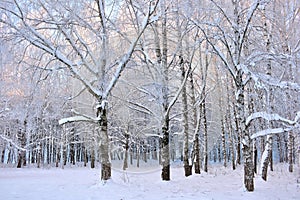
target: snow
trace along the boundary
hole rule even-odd
[[[146,167],[142,165],[139,169],[130,166],[128,171],[124,172],[119,167],[113,169],[112,176],[113,178],[104,184],[99,181],[99,169],[94,169],[79,167],[52,168],[48,169],[26,168],[19,169],[13,168],[2,168],[0,171],[0,194],[1,200],[25,199],[36,200],[48,200],[52,199],[59,200],[63,200],[70,199],[75,200],[84,199],[88,200],[99,199],[115,200],[140,199],[146,200],[163,199],[226,199],[233,200],[246,199],[250,200],[279,199],[299,199],[300,193],[300,186],[297,182],[297,172],[298,168],[295,168],[295,173],[289,173],[287,169],[287,165],[274,165],[274,172],[269,172],[268,182],[264,182],[258,175],[255,179],[255,191],[250,193],[245,191],[243,184],[243,178],[242,166],[238,166],[236,171],[219,166],[210,166],[209,173],[203,173],[199,175],[193,175],[189,177],[184,177],[184,171],[180,165],[173,165],[171,169],[171,181],[160,181],[160,167],[153,165]]]

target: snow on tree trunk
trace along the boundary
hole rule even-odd
[[[197,134],[199,133],[195,134],[194,145],[194,151],[195,163],[194,161],[195,167],[195,174],[199,174],[201,173],[200,166],[200,155],[199,140],[199,134]]]
[[[271,154],[272,150],[272,136],[270,135],[268,135],[266,141],[265,147],[262,155],[261,162],[262,162],[260,171],[261,173],[262,179],[266,181],[267,179],[267,172],[270,161]]]
[[[196,174],[200,174],[200,154],[199,135],[201,120],[201,116],[199,112],[199,116],[198,116],[196,107],[193,110],[193,124],[194,138],[193,145],[192,158],[192,162],[194,162],[194,170]],[[189,81],[191,97],[191,103],[193,106],[196,105],[195,93],[194,82],[193,73],[190,73],[190,77],[189,75],[190,80]]]

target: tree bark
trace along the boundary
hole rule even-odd
[[[125,133],[125,153],[123,166],[123,170],[126,170],[128,167],[128,156],[129,142],[129,134]]]
[[[109,158],[109,139],[107,129],[107,100],[105,99],[101,99],[100,98],[99,103],[97,110],[97,116],[99,120],[98,122],[99,126],[100,143],[99,147],[101,164],[101,180],[105,181],[111,178],[111,164]]]
[[[239,70],[236,78],[237,90],[237,95],[236,93],[237,99],[237,109],[238,119],[240,131],[242,134],[243,140],[243,144],[242,151],[243,149],[244,167],[244,184],[248,192],[249,191],[254,191],[254,176],[253,167],[252,152],[250,135],[245,122],[245,113],[244,108],[245,110],[244,94],[243,75],[241,71]]]
[[[293,171],[293,153],[294,149],[293,134],[291,130],[289,133],[288,131],[288,161],[289,167],[288,171],[292,173]]]
[[[204,171],[207,172],[208,172],[208,132],[207,125],[206,108],[206,102],[204,98],[202,103],[201,103],[203,114],[203,122],[204,130],[203,134],[204,144],[203,154],[204,158]],[[205,87],[203,90],[203,96],[205,96]]]
[[[164,124],[162,128],[162,136],[163,134],[162,143],[162,172],[161,177],[162,175],[162,180],[169,181],[170,179],[170,164],[169,147],[169,120],[170,119],[166,118]]]
[[[267,173],[268,167],[270,163],[270,158],[272,150],[272,136],[268,135],[266,141],[265,149],[262,155],[262,166],[261,171],[262,175],[262,179],[266,181],[267,179]]]

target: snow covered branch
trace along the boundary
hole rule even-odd
[[[240,68],[244,73],[246,75],[255,82],[255,84],[261,88],[265,88],[267,85],[270,86],[283,89],[288,89],[298,91],[300,91],[300,86],[299,84],[295,82],[285,81],[281,81],[270,76],[263,74],[255,73],[251,71],[248,67],[248,65],[250,66],[256,65],[255,64],[255,62],[259,62],[256,60],[249,63],[247,60],[247,66],[246,64],[243,64],[239,65]],[[263,56],[265,55],[257,55],[257,57],[260,56],[264,57],[263,59],[267,59],[270,57],[265,57]]]
[[[94,122],[94,123],[98,121],[98,120],[93,118],[89,118],[85,116],[73,116],[75,117],[71,117],[60,119],[59,121],[59,125],[62,125],[67,123],[76,122]]]
[[[140,38],[144,32],[147,27],[148,26],[151,13],[149,12],[147,16],[145,18],[142,24],[141,30],[140,31],[136,38],[133,40],[127,53],[122,57],[115,73],[108,86],[103,94],[103,98],[106,99],[109,94],[116,84],[119,79],[119,78],[121,75],[121,74],[125,68],[131,57]]]
[[[185,76],[183,81],[182,82],[182,83],[177,92],[170,103],[165,114],[165,118],[167,116],[169,116],[169,114],[171,110],[171,109],[178,99],[178,98],[182,91],[185,86],[186,82],[191,71],[191,69],[189,69],[188,69],[186,74],[185,72]]]
[[[258,112],[254,113],[247,117],[246,122],[246,126],[248,126],[251,122],[253,120],[258,118],[262,118],[269,121],[280,121],[286,123],[290,125],[295,125],[298,121],[300,118],[300,111],[298,112],[297,113],[295,119],[293,121],[280,116],[279,114],[271,114],[264,112]]]
[[[260,131],[257,132],[252,135],[251,134],[251,139],[254,139],[259,137],[268,135],[273,134],[283,133],[289,131],[293,129],[294,128],[275,128],[273,129],[267,129]]]
[[[7,138],[2,135],[0,135],[0,139],[1,138],[12,145],[19,150],[26,151],[27,149],[21,147],[12,140]]]

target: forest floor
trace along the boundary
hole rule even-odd
[[[287,172],[287,165],[280,164],[274,165],[274,171],[269,173],[267,182],[262,181],[258,174],[255,179],[255,192],[246,192],[243,186],[243,167],[239,166],[234,172],[230,167],[226,168],[216,165],[210,165],[208,174],[203,172],[199,175],[193,175],[186,178],[182,167],[178,163],[172,165],[171,172],[171,181],[161,181],[160,176],[160,170],[159,166],[153,165],[141,166],[139,169],[135,167],[131,167],[125,172],[121,170],[121,164],[115,164],[112,173],[112,179],[104,183],[99,180],[99,168],[95,169],[80,167],[65,167],[65,169],[57,168],[42,168],[26,167],[21,169],[2,167],[0,169],[0,200],[7,200],[19,199],[26,200],[120,200],[135,200],[140,199],[144,200],[171,199],[186,199],[190,200],[194,199],[201,200],[215,199],[238,200],[242,199],[257,200],[265,200],[269,199],[276,200],[300,200],[299,168],[295,168],[295,172],[291,173]]]

